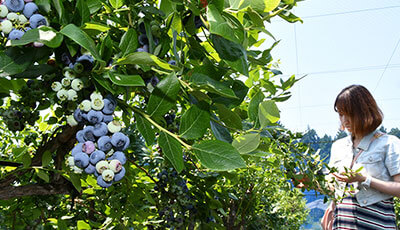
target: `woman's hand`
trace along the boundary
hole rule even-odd
[[[360,173],[355,172],[345,173],[343,172],[339,174],[333,173],[333,174],[337,179],[338,181],[343,182],[349,183],[358,182],[362,182],[366,180],[366,176],[364,176]]]

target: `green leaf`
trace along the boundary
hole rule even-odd
[[[135,52],[135,51],[138,47],[138,36],[136,30],[132,28],[129,28],[124,34],[121,39],[119,46],[120,49],[122,54],[121,57],[125,57],[127,55]]]
[[[46,182],[48,183],[49,181],[49,176],[44,170],[36,169],[36,172],[39,178],[40,178]]]
[[[82,188],[81,189],[81,184],[80,175],[72,173],[70,174],[70,178],[69,178],[71,182],[78,192],[81,192]]]
[[[180,85],[177,77],[176,77],[174,72],[173,72],[165,78],[159,82],[152,92],[147,107],[147,111],[150,116],[154,116],[157,115],[161,116],[168,112],[176,103],[177,96],[180,90]]]
[[[42,166],[44,167],[48,165],[49,165],[50,161],[51,163],[52,157],[52,153],[48,150],[47,150],[43,153],[42,158]]]
[[[241,154],[245,154],[254,151],[259,146],[260,142],[260,134],[256,133],[250,133],[252,134],[248,134],[235,138],[233,142],[232,141],[232,146],[236,148]]]
[[[56,10],[58,14],[58,17],[61,23],[63,24],[67,24],[67,18],[66,20],[65,10],[63,5],[63,1],[61,0],[52,0],[53,5]]]
[[[17,46],[29,44],[34,42],[38,42],[42,43],[51,48],[56,48],[60,46],[63,40],[63,35],[56,31],[52,28],[50,27],[42,26],[39,28],[37,28],[29,30],[22,36],[20,40],[12,40],[11,43],[12,46]]]
[[[195,73],[191,76],[190,81],[193,83],[207,90],[207,91],[215,93],[226,97],[238,99],[237,98],[233,90],[228,87],[223,83],[215,80],[206,75],[199,73]]]
[[[68,230],[68,227],[66,221],[61,219],[62,218],[58,218],[57,221],[57,228],[60,230]]]
[[[109,2],[112,6],[113,7],[116,9],[118,9],[122,7],[124,3],[124,1],[122,0],[109,0]]]
[[[167,63],[163,60],[160,59],[156,56],[146,52],[137,52],[129,54],[128,55],[124,57],[119,59],[115,65],[122,65],[126,64],[139,65],[146,65],[150,66],[155,65],[167,70],[172,70],[172,67]]]
[[[259,109],[258,114],[260,123],[262,127],[265,127],[271,123],[275,123],[280,120],[280,115],[279,110],[274,101],[270,100],[262,102],[259,106]]]
[[[215,49],[221,58],[225,60],[232,61],[232,62],[237,60],[245,54],[245,51],[241,45],[235,42],[231,41],[227,39],[222,36],[214,34],[211,34],[210,37]]]
[[[26,52],[22,52],[19,48],[15,47],[13,48],[8,49],[5,51],[1,51],[0,54],[0,77],[8,76],[20,73],[24,71],[34,62],[35,54],[36,50],[31,49]]]
[[[232,142],[232,138],[230,133],[228,129],[216,122],[212,120],[210,123],[211,129],[214,136],[217,140],[220,140],[225,142],[230,143]],[[213,117],[215,116],[214,114]]]
[[[209,95],[214,103],[224,104],[227,108],[233,108],[238,106],[242,103],[245,98],[247,94],[249,89],[242,81],[238,80],[233,80],[235,81],[229,81],[229,85],[235,94],[237,98],[227,98],[219,95],[215,95],[209,94]]]
[[[179,142],[174,138],[167,134],[161,131],[158,141],[159,144],[162,149],[163,153],[166,157],[172,164],[179,174],[184,168],[183,155],[182,148]]]
[[[82,30],[78,27],[73,24],[69,24],[63,28],[63,29],[59,32],[68,37],[90,52],[95,59],[99,61],[102,61],[100,56],[96,48],[94,41]]]
[[[77,229],[80,230],[87,230],[91,229],[90,225],[83,220],[78,220],[77,223]]]
[[[241,40],[236,36],[234,31],[230,24],[227,22],[216,7],[215,5],[211,4],[208,7],[207,17],[209,21],[210,27],[210,33],[215,34],[222,36],[227,39],[240,44]]]
[[[193,149],[197,157],[200,161],[202,165],[212,170],[221,171],[226,171],[246,167],[245,161],[241,158],[240,154],[232,145],[222,141],[218,140],[208,140],[198,144],[193,145]]]
[[[78,13],[79,12],[80,19],[81,24],[79,25],[83,26],[86,22],[90,21],[90,12],[88,6],[86,2],[86,0],[78,0],[76,4],[76,8],[79,10],[75,11],[75,16],[77,11]]]
[[[210,115],[209,111],[201,109],[196,105],[194,105],[182,115],[179,131],[179,133],[181,137],[189,140],[190,139],[197,139],[203,137],[209,126],[210,120]]]
[[[109,72],[109,75],[110,79],[114,84],[124,86],[145,86],[145,82],[143,80],[140,75],[127,75],[116,73]]]
[[[15,92],[22,88],[22,86],[26,84],[26,82],[25,81],[21,79],[13,80],[9,80],[5,78],[0,78],[0,93],[9,93],[10,90]]]
[[[227,108],[226,107],[225,105],[221,104],[215,104],[216,108],[218,109],[218,113],[219,117],[224,123],[227,127],[231,127],[232,128],[241,130],[243,128],[242,125],[242,120],[238,114],[234,112]]]
[[[256,122],[258,119],[258,112],[259,104],[263,101],[265,97],[262,91],[258,91],[252,98],[249,104],[248,109],[248,115],[251,121]]]
[[[26,70],[24,72],[13,75],[12,78],[16,78],[33,79],[37,78],[38,76],[48,74],[56,70],[57,69],[52,66],[47,64],[41,64],[37,65],[33,65],[31,66]]]
[[[92,76],[94,80],[107,90],[111,93],[114,94],[116,94],[116,92],[113,87],[111,83],[108,79],[106,79],[108,76],[109,75],[105,76],[99,76],[95,74],[92,75]],[[105,74],[107,74],[106,72]]]
[[[240,9],[246,8],[250,6],[251,8],[260,13],[264,13],[272,11],[280,4],[280,0],[245,0],[247,1],[242,1],[242,4],[240,5]]]
[[[144,138],[146,142],[149,146],[153,144],[155,139],[155,133],[152,127],[151,128],[151,123],[142,117],[142,116],[135,113],[135,115],[136,125],[139,131],[142,135]]]
[[[90,14],[94,14],[96,12],[100,9],[101,9],[102,5],[102,2],[99,0],[86,0],[86,2],[88,6],[90,13]]]
[[[110,27],[104,24],[97,22],[91,22],[89,23],[85,23],[84,27],[82,28],[85,30],[94,30],[102,32],[106,32],[106,31],[110,30]]]

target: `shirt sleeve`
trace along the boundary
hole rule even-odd
[[[387,156],[386,154],[385,164],[389,172],[390,176],[394,176],[395,175],[400,174],[400,141],[397,137],[393,136],[392,135],[389,139],[388,145]]]

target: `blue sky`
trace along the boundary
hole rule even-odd
[[[309,127],[314,128],[320,135],[327,134],[332,136],[336,134],[339,126],[339,119],[333,108],[333,104],[337,95],[342,89],[351,84],[361,84],[368,88],[373,94],[385,116],[383,124],[386,128],[400,127],[400,32],[398,25],[400,18],[400,2],[393,0],[380,1],[376,0],[324,0],[307,0],[299,3],[295,10],[295,14],[303,19],[304,23],[289,24],[278,18],[265,26],[277,39],[282,41],[273,51],[272,54],[275,60],[280,60],[280,68],[284,75],[297,74],[298,77],[309,74],[292,88],[293,95],[288,101],[278,104],[281,114],[281,121],[288,128],[295,131],[304,131]],[[266,45],[272,44],[272,39],[268,38]]]

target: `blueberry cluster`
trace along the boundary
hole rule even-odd
[[[64,72],[64,78],[62,78],[61,82],[57,81],[54,81],[51,86],[52,90],[56,92],[57,93],[57,97],[61,102],[66,101],[75,101],[79,98],[78,97],[77,91],[78,92],[84,88],[84,84],[82,80],[76,77],[75,73],[68,69]]]
[[[0,30],[4,37],[8,37],[9,40],[19,40],[23,36],[26,31],[30,29],[37,28],[44,25],[48,25],[46,18],[42,15],[38,13],[39,8],[35,3],[30,0],[5,0],[0,6]],[[38,47],[44,44],[38,43],[33,44]]]
[[[198,212],[195,206],[195,198],[191,194],[187,185],[187,181],[174,170],[175,169],[170,168],[168,169],[164,169],[157,174],[158,182],[154,189],[161,192],[159,199],[161,204],[165,204],[160,207],[159,214],[159,218],[163,219],[163,224],[165,228],[184,229],[185,221],[189,219]]]
[[[77,174],[83,171],[88,174],[94,174],[97,178],[97,182],[101,187],[106,188],[111,186],[113,182],[117,182],[123,178],[125,174],[125,169],[123,166],[126,162],[126,157],[123,151],[129,146],[130,142],[129,138],[121,132],[121,125],[119,121],[113,119],[113,114],[117,104],[114,98],[107,96],[104,100],[100,93],[95,92],[90,95],[90,100],[84,100],[75,111],[73,115],[68,116],[67,121],[70,126],[81,124],[85,125],[83,129],[77,132],[76,137],[78,144],[71,150],[71,155],[67,160],[67,164],[72,167]]]
[[[28,80],[24,86],[18,91],[19,97],[18,101],[13,100],[10,102],[10,106],[0,109],[0,115],[7,125],[8,129],[11,131],[21,131],[25,128],[26,122],[30,125],[34,125],[39,118],[39,112],[37,108],[37,102],[43,100],[43,96],[45,92],[41,86],[38,80]]]

